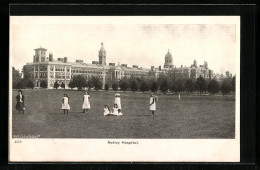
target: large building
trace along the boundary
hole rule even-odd
[[[92,76],[99,78],[104,86],[108,81],[118,81],[124,77],[128,78],[133,77],[152,78],[157,79],[160,75],[164,74],[164,75],[168,74],[175,79],[183,78],[186,79],[190,78],[195,79],[201,76],[207,79],[213,79],[213,71],[208,68],[207,62],[204,62],[204,65],[197,66],[196,59],[190,67],[182,66],[177,68],[173,64],[173,57],[169,50],[165,56],[165,60],[164,67],[159,66],[158,69],[151,65],[151,68],[143,68],[136,65],[130,67],[126,64],[121,64],[109,63],[107,66],[106,59],[106,50],[102,41],[100,50],[98,52],[98,61],[92,61],[92,63],[86,63],[82,60],[77,60],[74,62],[69,62],[67,57],[60,58],[54,59],[52,53],[49,53],[48,58],[46,53],[47,49],[41,48],[34,49],[36,54],[33,57],[33,62],[26,64],[33,78],[35,87],[40,87],[41,81],[46,81],[48,88],[53,88],[54,84],[57,81],[60,85],[63,81],[66,89],[70,81],[75,75],[83,75],[88,81]]]

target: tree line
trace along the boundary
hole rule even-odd
[[[220,92],[224,95],[228,95],[231,91],[235,92],[235,76],[231,78],[225,78],[221,83],[214,79],[210,80],[207,80],[200,76],[196,79],[184,79],[180,78],[175,80],[168,76],[164,75],[160,75],[158,79],[156,80],[152,78],[150,79],[142,77],[134,77],[132,76],[129,80],[125,77],[118,81],[107,81],[103,88],[106,90],[112,89],[115,91],[119,90],[124,91],[130,91],[134,92],[138,91],[145,92],[149,91],[154,92],[160,91],[165,94],[171,92],[176,94],[181,93],[193,94],[195,92],[201,95],[205,93],[212,95],[216,94]],[[75,75],[71,80],[69,84],[68,83],[69,88],[77,88],[80,90],[83,88],[87,88],[91,89],[100,90],[102,89],[103,85],[100,79],[96,77],[92,77],[87,80],[84,76],[80,75]],[[13,67],[12,73],[13,81],[12,87],[15,89],[30,88],[34,88],[34,84],[32,78],[32,76],[27,68],[28,67],[23,66],[22,72],[24,76],[22,78],[18,71]],[[57,89],[58,87],[65,88],[65,84],[63,82],[60,84],[56,81],[53,87]],[[43,88],[47,88],[47,83],[44,79],[39,85]]]
[[[124,91],[129,91],[136,92],[138,91],[145,92],[149,91],[154,92],[160,91],[165,94],[169,92],[176,93],[174,94],[183,93],[192,94],[196,92],[200,95],[207,93],[213,95],[220,92],[224,95],[228,95],[231,91],[235,91],[235,77],[231,78],[227,78],[220,82],[214,79],[210,80],[207,80],[200,76],[196,80],[190,79],[184,79],[172,80],[168,77],[162,74],[157,80],[137,77],[131,77],[129,80],[125,77],[118,81],[108,81],[104,86],[104,88],[107,92],[111,88],[115,91],[119,90]],[[83,75],[77,75],[72,78],[69,84],[70,89],[75,87],[79,89],[86,88],[98,90],[102,89],[103,85],[99,78],[91,77],[88,81]]]

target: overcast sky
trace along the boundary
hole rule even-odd
[[[11,31],[11,59],[14,67],[21,70],[22,66],[28,62],[33,62],[34,48],[42,47],[48,49],[47,53],[52,52],[55,59],[58,57],[68,57],[68,61],[74,61],[80,59],[87,63],[94,61],[98,61],[98,51],[103,41],[107,54],[107,63],[113,62],[122,64],[135,65],[142,67],[159,66],[164,64],[164,58],[169,49],[170,52],[173,56],[173,63],[176,67],[185,66],[190,66],[196,58],[198,65],[204,64],[202,63],[207,60],[209,68],[218,73],[223,73],[228,70],[235,75],[236,43],[236,26],[233,24],[115,24],[89,24],[85,23],[71,24],[67,23],[63,24],[46,24],[38,23],[34,20],[23,17],[23,22],[12,22]]]

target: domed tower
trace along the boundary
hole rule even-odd
[[[168,49],[168,52],[165,56],[165,61],[164,68],[173,68],[173,59],[171,54]]]
[[[101,42],[101,47],[99,51],[99,64],[104,65],[106,65],[106,52],[103,45],[103,42]]]

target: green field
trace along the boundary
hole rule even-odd
[[[17,91],[13,91],[12,102],[12,124],[13,135],[40,135],[41,138],[171,138],[175,139],[182,138],[235,138],[235,103],[234,96],[210,96],[182,95],[180,102],[177,95],[156,94],[159,98],[157,105],[156,116],[152,117],[149,108],[149,93],[143,93],[121,92],[122,112],[124,116],[103,116],[103,109],[105,104],[112,106],[115,92],[96,91],[90,92],[91,102],[91,108],[88,113],[82,113],[81,107],[82,103],[83,91],[65,90],[56,90],[24,90],[26,109],[24,114],[19,114],[15,109]],[[61,109],[61,101],[64,93],[67,93],[70,98],[70,105],[71,109],[69,114],[64,115]]]

